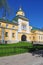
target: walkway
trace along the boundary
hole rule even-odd
[[[40,58],[38,55],[32,56],[32,54],[30,53],[23,53],[25,54],[20,54],[11,56],[1,57],[0,58],[0,65],[43,65],[43,57],[40,56]]]

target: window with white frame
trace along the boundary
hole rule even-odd
[[[12,33],[12,37],[14,37],[14,33]]]
[[[6,24],[6,29],[8,26],[8,24]]]
[[[42,40],[42,36],[40,34],[39,39],[40,40]]]
[[[15,27],[13,24],[12,28],[14,29]]]
[[[43,40],[43,36],[41,34],[39,37],[39,40]]]
[[[41,35],[41,40],[43,40],[43,35]]]
[[[26,25],[22,25],[22,30],[26,30]]]
[[[8,37],[8,32],[5,32],[5,36]]]
[[[40,41],[40,37],[39,35],[39,39]]]
[[[1,27],[1,22],[0,25]]]

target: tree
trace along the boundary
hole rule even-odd
[[[7,0],[0,0],[0,9],[4,8],[3,17],[7,16],[6,15],[6,12],[8,12],[9,14],[10,10],[10,9],[8,5]]]

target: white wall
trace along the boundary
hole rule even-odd
[[[19,23],[18,28],[18,32],[22,32],[21,24],[22,25],[21,23],[23,23],[21,22],[26,23],[26,33],[30,33],[29,25],[29,21],[21,20],[23,19],[18,19],[18,25]]]
[[[21,32],[21,21],[23,20],[19,19],[18,20],[18,25],[19,23],[18,28],[18,32]]]

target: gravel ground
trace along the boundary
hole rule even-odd
[[[20,54],[11,56],[1,57],[0,58],[0,65],[43,65],[43,57],[42,57],[38,55],[31,56],[33,55],[30,53],[23,53],[25,54]]]

